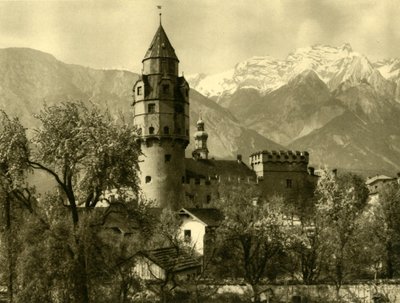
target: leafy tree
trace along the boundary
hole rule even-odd
[[[10,230],[11,223],[10,208],[11,202],[16,201],[32,214],[26,221],[26,229],[34,232],[30,241],[24,242],[23,253],[32,252],[18,267],[20,273],[32,273],[32,269],[37,265],[38,272],[49,271],[42,275],[36,275],[39,284],[34,289],[37,293],[37,302],[49,301],[49,297],[44,296],[59,297],[59,292],[67,285],[73,286],[65,298],[61,297],[61,301],[70,302],[90,302],[89,291],[92,265],[95,259],[88,248],[90,225],[81,207],[92,209],[101,201],[107,198],[108,191],[112,189],[118,196],[129,191],[132,197],[137,197],[139,189],[137,179],[139,149],[135,142],[135,133],[131,126],[123,120],[117,121],[107,112],[101,112],[93,105],[88,107],[78,101],[45,107],[37,116],[41,123],[41,127],[35,130],[32,140],[28,141],[24,129],[17,119],[11,119],[2,111],[0,118],[0,178],[2,190],[2,210],[6,219],[5,234]],[[57,194],[39,201],[35,199],[33,193],[24,180],[25,173],[31,169],[43,171],[56,181],[58,188]],[[30,275],[21,275],[19,282],[21,292],[18,298],[24,302],[25,289],[29,289],[29,280],[20,280]],[[51,206],[56,207],[61,214],[50,218],[46,212]],[[14,291],[12,287],[13,276],[9,274],[9,292],[11,297]],[[41,250],[40,263],[29,257],[36,255]],[[70,221],[65,221],[65,212],[70,214]],[[39,208],[45,205],[48,209],[44,211]],[[53,270],[60,270],[60,274],[55,274]],[[44,290],[53,289],[53,294]]]
[[[299,271],[302,282],[308,285],[316,283],[320,275],[324,262],[326,247],[325,240],[322,236],[322,228],[321,223],[318,217],[314,215],[314,218],[307,222],[300,222],[300,224],[292,226],[290,236],[291,241],[289,247],[293,261],[296,264],[295,269]]]
[[[384,268],[383,277],[391,279],[399,275],[400,271],[400,198],[400,185],[395,182],[383,185],[378,198],[372,205],[364,221],[363,235],[371,258],[373,258],[372,262],[375,266],[377,273],[380,265]]]
[[[29,155],[28,141],[25,135],[25,130],[20,123],[18,119],[10,119],[4,111],[0,111],[0,201],[3,226],[1,226],[3,233],[4,251],[6,252],[7,276],[8,297],[10,302],[13,302],[14,284],[14,265],[15,261],[14,248],[14,243],[13,210],[18,209],[20,205],[14,205],[17,201],[26,206],[33,213],[31,193],[26,186],[25,181],[26,173],[29,167],[27,162]]]
[[[85,258],[85,243],[78,232],[79,226],[79,215],[78,206],[95,207],[107,190],[114,189],[119,190],[129,187],[136,195],[138,191],[137,178],[139,149],[135,142],[134,132],[131,126],[123,121],[117,125],[108,112],[102,113],[93,105],[87,107],[82,103],[73,102],[50,106],[46,106],[37,116],[41,123],[41,127],[37,129],[33,141],[33,151],[29,163],[31,167],[46,172],[55,180],[59,188],[58,203],[67,205],[70,212],[75,232],[73,232],[76,250],[71,250],[74,262],[73,270],[74,274],[74,302],[89,302],[88,277],[88,262]]]
[[[342,285],[347,276],[351,273],[352,265],[352,260],[356,255],[358,248],[356,238],[359,225],[358,219],[363,211],[367,201],[368,193],[363,181],[359,176],[352,174],[345,174],[337,176],[335,174],[325,171],[320,178],[316,191],[317,203],[317,215],[322,221],[323,228],[322,235],[327,245],[326,265],[329,278],[335,283],[337,294],[339,297],[339,292]]]
[[[283,218],[282,205],[282,201],[276,198],[273,198],[267,201],[261,201],[259,189],[255,186],[232,185],[221,191],[221,197],[219,203],[225,218],[217,232],[220,238],[217,242],[224,243],[232,253],[237,266],[242,270],[244,280],[251,285],[253,294],[254,302],[260,302],[260,292],[259,285],[263,278],[266,278],[267,270],[277,268],[276,259],[281,256],[285,245],[285,232],[286,228]]]
[[[396,183],[386,185],[379,195],[379,202],[381,206],[383,218],[385,223],[383,226],[383,234],[385,238],[385,260],[386,278],[392,278],[400,273],[400,209],[400,185]]]

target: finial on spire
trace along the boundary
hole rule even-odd
[[[162,10],[161,12],[162,6],[161,5],[157,5],[158,10],[159,8],[159,13],[160,25],[162,25]]]

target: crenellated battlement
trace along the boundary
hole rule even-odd
[[[270,151],[264,150],[251,154],[249,158],[250,165],[252,166],[263,163],[291,163],[296,164],[294,163],[308,164],[309,160],[309,153],[306,151],[301,152],[299,151],[291,151],[293,150],[283,151],[285,150],[277,151],[276,150]]]

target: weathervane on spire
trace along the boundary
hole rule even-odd
[[[157,7],[159,11],[160,25],[162,24],[162,10],[161,12],[162,6],[161,5],[157,5]]]

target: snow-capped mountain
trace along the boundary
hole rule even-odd
[[[314,70],[319,78],[327,84],[331,91],[343,85],[347,88],[356,85],[366,80],[378,90],[387,93],[394,93],[395,85],[387,81],[399,76],[400,68],[400,63],[399,59],[380,63],[379,67],[371,63],[366,56],[353,51],[349,44],[345,44],[339,47],[335,47],[323,45],[316,45],[311,47],[301,48],[290,54],[283,61],[269,56],[263,57],[254,57],[239,63],[232,70],[213,75],[191,75],[188,80],[193,88],[205,95],[218,100],[221,96],[230,95],[242,88],[254,88],[262,94],[268,93],[286,84],[293,78],[307,70]]]
[[[373,66],[377,69],[378,69],[382,76],[390,80],[396,80],[400,78],[400,60],[399,58],[396,58],[392,59],[383,59],[373,63]]]
[[[192,87],[215,100],[219,104],[227,109],[248,127],[258,132],[267,138],[294,149],[305,149],[311,151],[311,160],[318,165],[327,165],[349,169],[366,170],[386,170],[395,172],[400,169],[400,121],[400,59],[389,59],[372,62],[364,55],[354,51],[348,43],[338,47],[319,45],[298,49],[282,60],[269,57],[254,57],[239,63],[231,71],[211,76],[203,75],[189,78]]]

